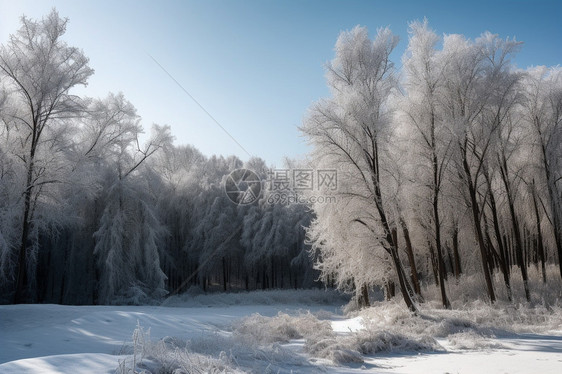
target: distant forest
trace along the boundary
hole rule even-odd
[[[73,87],[86,84],[93,71],[82,51],[65,43],[62,37],[66,30],[66,21],[53,12],[41,20],[22,19],[21,28],[0,51],[0,122],[0,286],[2,303],[31,302],[77,304],[140,303],[156,300],[171,292],[182,292],[194,285],[206,290],[242,290],[311,287],[317,278],[303,238],[313,213],[305,205],[266,205],[264,196],[261,202],[248,206],[236,205],[227,198],[222,181],[235,169],[247,167],[266,179],[269,170],[263,160],[256,158],[244,163],[236,157],[206,157],[192,146],[174,146],[168,127],[154,125],[149,140],[139,145],[139,136],[143,130],[134,106],[120,94],[109,94],[104,98],[77,97],[71,93]]]

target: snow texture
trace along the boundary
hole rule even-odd
[[[0,373],[133,373],[133,369],[140,373],[185,373],[200,372],[223,373],[312,373],[316,372],[353,373],[410,373],[445,372],[474,373],[485,371],[491,373],[559,373],[562,354],[562,309],[557,306],[499,304],[493,307],[483,302],[466,303],[463,310],[445,310],[425,305],[419,315],[413,315],[399,302],[376,303],[372,308],[341,315],[341,301],[322,292],[315,298],[307,291],[272,291],[268,305],[251,304],[268,296],[267,292],[207,297],[208,306],[182,306],[178,297],[174,307],[136,306],[91,306],[17,305],[0,307]],[[304,303],[289,303],[290,298],[302,302],[307,296],[312,301],[307,308]]]

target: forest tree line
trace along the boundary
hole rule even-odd
[[[238,290],[309,287],[316,284],[316,278],[304,239],[304,228],[310,223],[311,213],[304,205],[267,205],[265,194],[258,203],[246,206],[235,204],[228,199],[223,188],[224,179],[231,171],[245,166],[267,179],[268,168],[263,160],[255,157],[244,163],[236,157],[207,157],[191,146],[173,146],[169,127],[153,125],[149,138],[142,145],[139,137],[143,130],[134,106],[121,94],[109,94],[104,99],[73,95],[73,88],[86,85],[93,72],[84,53],[63,41],[67,22],[54,11],[40,21],[23,17],[21,27],[0,50],[0,303],[36,302],[77,304],[144,303],[197,286],[204,290]]]

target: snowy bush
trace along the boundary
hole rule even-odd
[[[315,338],[307,340],[305,347],[306,352],[316,357],[328,359],[335,364],[356,363],[363,363],[363,357],[361,353],[347,341],[343,341],[335,336],[329,337],[324,337],[318,336]]]
[[[344,337],[342,336],[334,336],[317,340],[313,339],[308,340],[305,347],[306,351],[312,355],[317,357],[330,359],[336,364],[341,364],[357,362],[363,362],[363,355],[369,355],[377,353],[399,352],[410,351],[436,351],[442,348],[434,339],[428,336],[416,337],[410,337],[402,334],[385,331],[369,330],[363,330]]]
[[[120,362],[117,372],[119,374],[138,374],[161,373],[186,374],[197,373],[210,373],[214,374],[225,373],[244,373],[231,365],[232,361],[225,352],[220,352],[217,358],[207,355],[196,353],[191,351],[186,348],[185,343],[178,339],[170,338],[165,338],[155,343],[150,340],[150,329],[146,330],[138,323],[132,335],[132,346],[124,348],[130,348],[131,355],[124,360]]]
[[[169,373],[179,374],[198,373],[283,373],[286,367],[294,367],[307,372],[314,371],[313,365],[304,357],[281,345],[274,339],[262,339],[262,341],[252,341],[255,331],[243,333],[228,334],[217,332],[194,337],[187,341],[178,338],[166,337],[156,342],[150,342],[150,332],[138,325],[133,334],[133,343],[123,349],[130,355],[125,360],[121,361],[117,373],[122,374]],[[276,320],[268,325],[282,326],[281,330],[291,331],[290,324],[297,326],[313,321],[314,316],[296,317],[296,321],[292,322],[284,317]],[[276,339],[284,339],[285,333],[276,334]],[[250,320],[258,317],[251,315]],[[267,344],[264,340],[271,340]]]
[[[266,317],[259,314],[255,314],[242,320],[235,328],[234,335],[250,342],[254,342],[258,344],[285,343],[293,339],[297,339],[306,338],[317,335],[328,335],[332,333],[332,329],[329,322],[325,321],[321,321],[316,317],[309,313],[296,316],[290,316],[280,311],[276,317]]]
[[[495,348],[504,348],[500,343],[493,341],[478,334],[473,331],[469,331],[467,332],[460,332],[449,336],[448,339],[451,348],[462,350],[483,350]]]

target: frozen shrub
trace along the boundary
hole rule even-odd
[[[392,333],[387,331],[367,330],[362,330],[347,336],[340,336],[334,335],[330,337],[323,337],[317,336],[307,340],[305,346],[305,351],[316,357],[325,358],[332,361],[336,364],[357,363],[363,362],[363,355],[369,355],[379,353],[413,351],[417,352],[422,351],[433,351],[440,350],[441,346],[432,338],[428,336],[412,337],[396,333]]]
[[[363,363],[363,355],[357,350],[352,348],[348,341],[340,337],[339,338],[335,336],[327,337],[316,336],[307,340],[305,346],[305,351],[313,356],[330,360],[335,364],[339,365],[349,363]]]
[[[150,338],[150,329],[146,330],[137,322],[137,326],[132,335],[132,346],[124,348],[124,351],[128,351],[132,353],[125,359],[120,362],[116,372],[119,374],[134,374],[167,373],[179,374],[202,373],[222,374],[231,373],[236,374],[244,372],[232,366],[232,361],[226,353],[220,351],[217,358],[207,355],[201,354],[188,350],[185,343],[179,339],[167,337],[156,342],[152,342]]]
[[[321,321],[313,315],[309,313],[293,317],[280,311],[276,317],[265,317],[259,314],[255,314],[242,320],[235,328],[234,332],[235,336],[241,337],[248,341],[260,344],[268,344],[278,342],[288,342],[288,340],[305,338],[317,334],[328,334],[332,332],[330,323],[326,321]]]
[[[452,348],[460,350],[480,350],[496,348],[504,348],[500,343],[492,341],[484,336],[480,335],[473,331],[468,331],[466,332],[461,332],[453,334],[448,337],[448,341]]]
[[[372,354],[381,352],[404,351],[435,351],[441,348],[439,344],[431,336],[410,337],[402,334],[383,331],[362,330],[350,337],[351,345],[357,348],[362,354]]]

